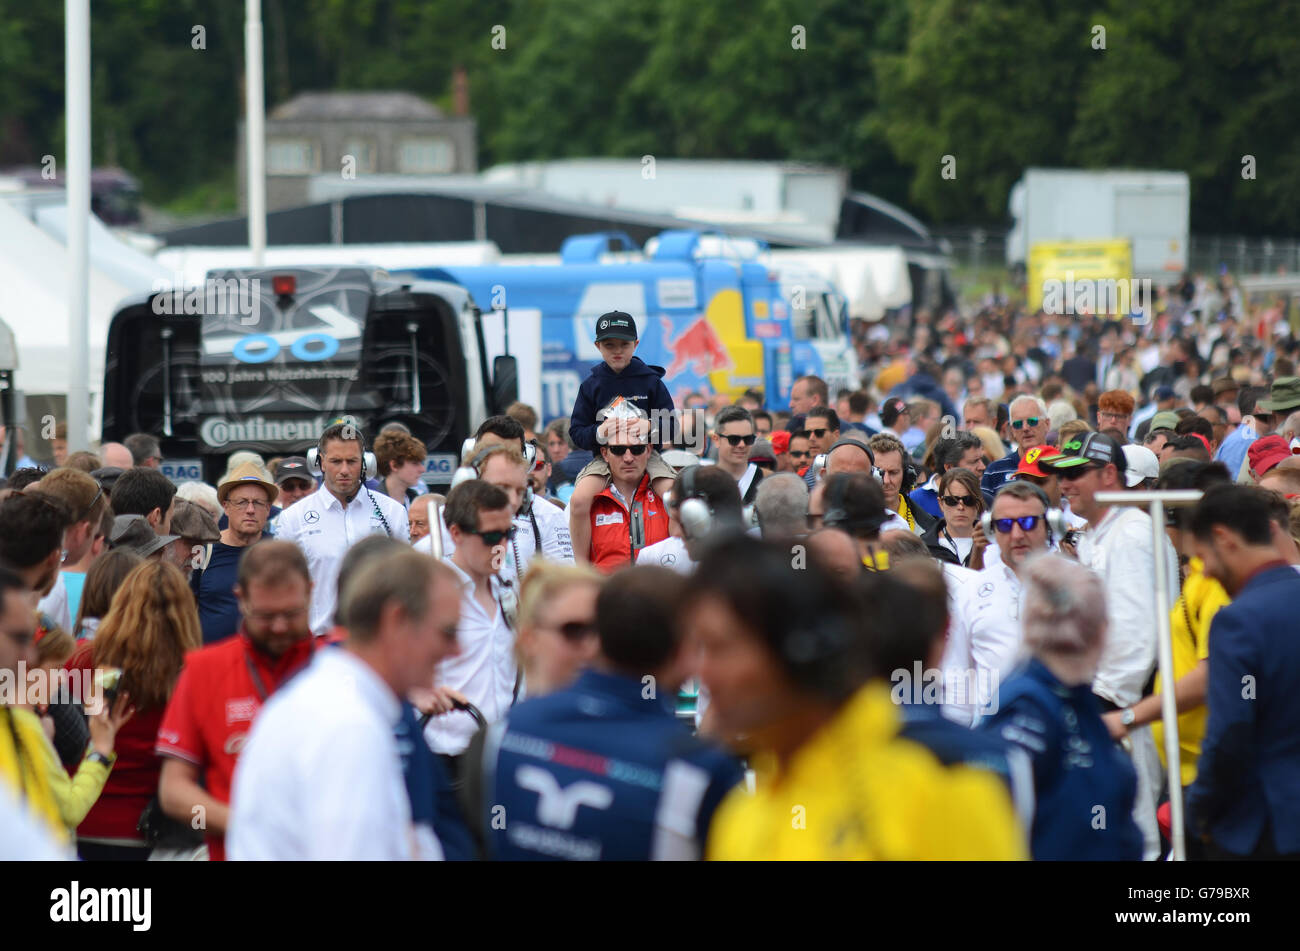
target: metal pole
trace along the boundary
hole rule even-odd
[[[91,167],[90,24],[89,0],[65,0],[65,32],[66,192],[68,223],[67,244],[68,261],[69,373],[66,414],[69,452],[89,449],[89,279],[88,236],[91,201],[90,187]]]
[[[261,13],[261,0],[246,0],[245,49],[246,123],[248,222],[249,243],[254,266],[263,266],[267,239],[266,218],[265,143],[265,122],[263,64],[263,43]]]
[[[1155,582],[1158,660],[1161,686],[1161,701],[1171,813],[1172,857],[1176,861],[1186,861],[1183,803],[1181,783],[1181,765],[1170,618],[1171,605],[1170,594],[1171,584],[1162,550],[1166,542],[1165,527],[1165,505],[1193,505],[1201,498],[1201,491],[1158,491],[1145,491],[1097,493],[1096,502],[1108,505],[1148,505],[1152,523]]]

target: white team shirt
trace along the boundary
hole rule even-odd
[[[414,827],[394,729],[400,720],[400,702],[391,689],[369,665],[344,648],[330,647],[317,652],[308,668],[274,693],[259,714],[235,770],[227,844],[231,860],[402,860],[443,857],[431,829]]]
[[[507,622],[501,603],[502,587],[495,577],[489,579],[495,603],[491,617],[474,596],[474,581],[448,557],[444,562],[456,573],[461,585],[461,611],[457,631],[459,654],[439,663],[434,684],[457,689],[481,711],[488,723],[497,722],[505,716],[513,702],[518,669],[514,653],[515,634]],[[457,756],[465,751],[478,727],[473,718],[462,710],[431,718],[425,729],[425,737],[435,753]]]
[[[316,636],[323,636],[332,628],[337,598],[337,578],[342,559],[351,545],[370,534],[385,534],[404,542],[409,541],[409,524],[406,510],[402,505],[385,495],[362,487],[345,510],[343,504],[322,485],[317,491],[303,498],[282,512],[277,520],[276,539],[295,542],[306,556],[313,583],[310,612],[310,628]]]
[[[954,595],[956,606],[953,616],[949,646],[945,654],[945,699],[952,707],[951,715],[966,710],[973,724],[982,713],[990,713],[999,688],[1020,659],[1023,644],[1022,625],[1024,594],[1019,578],[1006,564],[998,562],[966,577]],[[979,692],[972,697],[972,688]]]
[[[666,567],[684,575],[692,574],[696,564],[688,553],[684,539],[673,535],[663,540],[645,547],[638,552],[636,559],[636,565],[653,565]]]
[[[75,637],[76,633],[72,628],[73,619],[71,613],[67,588],[64,579],[64,572],[60,569],[56,581],[48,594],[38,602],[38,611],[47,615],[62,629]]]
[[[1129,707],[1141,698],[1144,685],[1155,665],[1157,646],[1153,539],[1150,517],[1145,511],[1127,506],[1114,506],[1082,539],[1078,548],[1079,561],[1101,575],[1106,591],[1108,630],[1093,687],[1094,692],[1122,708]],[[1176,553],[1166,537],[1162,547],[1170,583],[1175,586],[1179,577]]]

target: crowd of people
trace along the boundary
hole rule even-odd
[[[954,312],[858,329],[864,387],[835,393],[816,375],[798,378],[784,407],[761,394],[669,393],[661,370],[638,359],[636,319],[616,310],[597,319],[594,338],[602,359],[580,390],[572,416],[547,422],[522,403],[480,422],[447,493],[424,492],[425,446],[399,423],[368,436],[349,418],[330,425],[307,455],[272,459],[236,452],[216,485],[174,484],[159,472],[159,441],[146,434],[13,473],[0,495],[0,674],[10,686],[0,707],[0,855],[97,859],[1157,859],[1171,850],[1170,790],[1185,800],[1190,858],[1300,858],[1300,630],[1290,601],[1300,594],[1300,378],[1283,309],[1247,321],[1233,288],[1188,279],[1163,296],[1154,324],[1026,312],[996,299],[968,318]],[[1200,502],[1170,509],[1165,539],[1124,492],[1144,488],[1197,490]],[[1156,675],[1158,562],[1170,580],[1173,682]],[[1174,691],[1180,763],[1166,763],[1160,695]]]

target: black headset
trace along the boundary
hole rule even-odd
[[[826,509],[822,517],[823,526],[829,528],[841,528],[852,535],[861,530],[870,530],[873,526],[877,530],[883,525],[886,519],[883,509],[879,520],[871,519],[865,521],[852,519],[845,507],[847,497],[849,478],[841,478],[836,484],[827,483],[826,492]]]
[[[1064,513],[1061,509],[1053,507],[1044,489],[1033,482],[1019,482],[1031,489],[1036,497],[1040,500],[1044,508],[1044,521],[1047,532],[1047,538],[1049,545],[1057,535],[1064,536],[1068,529]],[[991,541],[995,538],[993,526],[992,503],[981,516],[981,524],[986,538]],[[1018,484],[1013,481],[1002,486]]]
[[[488,458],[495,453],[513,450],[514,446],[509,443],[489,445],[481,450],[464,465],[457,469],[453,476],[450,488],[454,489],[458,485],[480,477],[482,467]],[[524,494],[518,514],[528,516],[533,530],[536,551],[540,553],[542,546],[540,529],[533,514],[534,495],[532,487],[526,480]],[[535,452],[536,447],[530,446]]]

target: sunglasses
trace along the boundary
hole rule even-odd
[[[1058,479],[1067,482],[1072,482],[1099,468],[1095,466],[1083,466],[1074,468],[1059,470],[1057,472]]]
[[[1039,417],[1030,417],[1020,420],[1015,420],[1010,423],[1013,430],[1020,430],[1026,426],[1037,427],[1041,420]]]
[[[74,520],[74,524],[84,520],[88,517],[95,507],[99,500],[104,494],[103,486],[100,484],[96,495],[88,507]]]
[[[1019,525],[1023,531],[1028,532],[1033,531],[1043,516],[1031,515],[1015,518],[1008,518],[994,519],[993,523],[998,533],[1008,534],[1012,531],[1013,525]]]
[[[493,547],[506,540],[511,540],[515,537],[516,531],[516,527],[512,525],[508,530],[477,531],[467,532],[467,534],[478,535],[486,546]]]
[[[825,436],[830,431],[826,428],[820,428],[816,429],[808,429],[807,431],[809,435],[819,439]]]
[[[939,497],[943,503],[950,507],[976,507],[975,501],[971,496],[961,495],[963,496],[944,495]]]
[[[790,450],[789,455],[794,458],[807,458],[812,453],[808,450],[799,451]]]
[[[742,443],[747,446],[752,446],[757,438],[755,434],[743,435],[730,434],[732,435],[720,435],[720,439],[725,439],[732,447],[736,447]]]
[[[612,456],[619,457],[623,457],[626,453],[630,452],[635,456],[640,456],[646,451],[648,447],[642,443],[637,445],[619,446],[611,445],[607,447]]]
[[[559,633],[565,640],[576,643],[598,635],[598,630],[594,622],[580,621],[572,621],[557,625],[552,625],[551,629]]]

